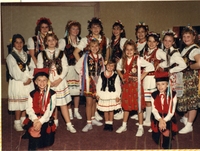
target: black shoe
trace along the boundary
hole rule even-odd
[[[108,127],[109,125],[108,131],[113,131],[113,125],[109,124]]]
[[[107,124],[106,123],[103,130],[106,130],[104,131],[109,130],[109,125]]]

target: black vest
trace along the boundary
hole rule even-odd
[[[104,91],[105,91],[106,87],[108,87],[108,91],[111,92],[115,92],[115,80],[117,76],[117,75],[115,72],[110,78],[106,78],[104,74],[104,72],[101,73],[102,82],[102,86],[101,90]]]

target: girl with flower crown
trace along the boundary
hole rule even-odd
[[[9,76],[8,95],[8,110],[11,111],[15,111],[15,116],[14,127],[16,131],[23,131],[22,125],[24,120],[25,120],[26,113],[25,111],[27,106],[26,105],[30,91],[34,89],[34,86],[32,82],[33,75],[33,71],[35,67],[35,65],[30,55],[26,53],[23,49],[25,42],[24,38],[19,34],[14,34],[12,40],[11,49],[11,53],[7,56],[6,61],[9,72]]]
[[[85,53],[78,61],[75,66],[76,71],[80,74],[81,78],[81,83],[82,85],[81,90],[82,88],[82,93],[86,98],[86,114],[87,122],[86,126],[82,129],[83,132],[87,132],[92,129],[92,125],[96,125],[99,126],[103,125],[102,123],[97,120],[95,116],[96,106],[96,85],[101,72],[103,72],[105,69],[104,64],[104,60],[102,55],[98,53],[100,49],[100,45],[98,40],[96,39],[92,39],[89,44],[89,49],[90,51]]]
[[[52,89],[57,92],[56,93],[56,97],[57,101],[56,102],[56,106],[59,106],[67,126],[67,130],[71,132],[72,133],[76,133],[76,131],[70,121],[68,107],[67,109],[67,104],[71,101],[71,97],[69,91],[67,82],[65,78],[67,74],[68,70],[68,63],[63,51],[59,50],[58,47],[58,39],[56,35],[53,32],[49,31],[44,38],[45,50],[38,54],[38,58],[37,67],[40,68],[49,68],[50,72],[49,77],[49,79],[51,83],[51,89]],[[58,127],[58,112],[56,107],[55,114],[55,118],[54,122]]]
[[[124,43],[125,43],[127,39],[125,38],[126,36],[124,26],[120,20],[116,20],[118,21],[115,21],[112,27],[112,34],[110,48],[111,49],[110,54],[111,54],[110,57],[111,59],[116,61],[116,63],[121,59],[123,50]],[[118,120],[123,118],[123,112],[122,110],[114,115],[114,119]]]
[[[136,25],[135,32],[136,37],[137,41],[136,40],[137,49],[141,57],[143,55],[145,48],[146,50],[147,40],[147,36],[149,29],[148,24],[147,26],[144,22],[140,22],[138,23],[140,24]],[[137,114],[134,115],[129,118],[133,119],[138,120],[138,118]],[[143,116],[145,119],[146,112],[142,113],[145,115]]]
[[[89,33],[86,37],[82,38],[80,42],[74,51],[74,55],[77,61],[80,59],[81,55],[79,54],[81,51],[85,52],[90,51],[90,47],[89,44],[91,40],[97,39],[99,41],[100,49],[98,53],[102,55],[106,65],[107,60],[108,62],[109,56],[109,39],[105,37],[103,30],[102,21],[101,22],[100,18],[94,17],[92,19],[88,21],[88,28]],[[102,120],[102,117],[96,111],[95,116],[98,120]]]
[[[69,87],[70,93],[70,94],[73,98],[74,102],[74,117],[76,117],[78,119],[82,119],[82,117],[78,111],[80,96],[80,85],[79,76],[75,69],[76,60],[73,54],[73,53],[75,49],[79,43],[81,39],[80,35],[81,31],[81,25],[79,22],[71,20],[69,20],[65,28],[65,35],[63,39],[60,39],[60,43],[62,40],[65,46],[64,51],[65,55],[66,55],[69,67],[68,66],[70,73],[69,71],[66,77],[66,79]],[[71,106],[71,101],[68,105],[69,113],[71,121],[73,118],[73,116]]]
[[[160,46],[160,36],[158,33],[150,32],[147,36],[147,47],[144,52],[143,55],[144,59],[149,62],[152,63],[156,71],[164,71],[165,66],[166,68],[166,62],[165,64],[166,58],[166,54],[163,50],[159,48]],[[151,126],[151,113],[152,109],[151,104],[151,93],[155,91],[156,89],[156,84],[154,76],[154,70],[153,72],[149,72],[143,81],[144,91],[146,106],[146,117],[143,123],[144,126]],[[151,128],[149,131],[151,132]]]
[[[163,44],[164,48],[163,49],[166,53],[166,61],[167,65],[165,65],[169,67],[165,68],[165,70],[169,72],[170,76],[171,85],[173,90],[177,92],[177,97],[182,96],[183,90],[182,88],[183,86],[182,78],[183,74],[184,73],[180,72],[186,68],[186,65],[181,55],[180,54],[179,50],[175,48],[175,33],[171,30],[167,30],[169,31],[163,31]]]
[[[154,66],[143,58],[138,55],[138,53],[135,42],[131,41],[133,40],[128,40],[124,45],[123,54],[121,59],[117,65],[117,71],[119,75],[123,82],[122,87],[122,92],[121,97],[122,107],[124,111],[123,122],[121,127],[117,129],[116,133],[121,133],[127,130],[127,123],[130,111],[134,110],[138,112],[139,125],[138,130],[136,134],[137,138],[142,136],[144,132],[143,125],[143,109],[145,108],[144,93],[142,82],[144,78],[149,72],[154,71]],[[142,72],[141,68],[145,68]]]
[[[200,49],[198,45],[197,46],[198,40],[196,31],[190,26],[188,26],[183,29],[182,34],[182,42],[183,40],[185,46],[181,53],[181,55],[183,58],[187,66],[187,68],[183,70],[183,85],[184,83],[183,95],[180,97],[178,97],[177,108],[178,111],[184,113],[184,115],[181,119],[181,122],[185,124],[185,127],[180,130],[179,133],[181,134],[185,134],[193,131],[193,125],[192,127],[195,118],[197,114],[197,109],[200,108],[200,90],[199,77],[200,61]]]

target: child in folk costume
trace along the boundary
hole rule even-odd
[[[188,26],[183,29],[182,34],[182,39],[186,47],[182,50],[181,55],[186,63],[187,67],[187,68],[183,70],[183,85],[184,83],[183,95],[180,97],[178,97],[177,108],[178,112],[183,112],[185,113],[181,120],[185,125],[185,127],[180,130],[179,133],[181,134],[185,134],[190,132],[194,130],[192,125],[197,114],[197,109],[200,108],[200,92],[199,75],[198,71],[200,68],[200,49],[198,45],[197,44],[198,40],[196,31],[190,26]]]
[[[154,70],[154,66],[152,64],[145,60],[141,57],[139,57],[137,50],[136,45],[132,40],[128,40],[124,45],[123,55],[122,58],[117,65],[117,71],[119,75],[123,82],[122,87],[122,93],[121,97],[122,103],[122,107],[124,111],[124,114],[122,126],[115,132],[120,133],[121,133],[127,130],[127,121],[129,116],[129,112],[133,110],[138,111],[139,126],[138,130],[136,134],[138,137],[142,136],[144,132],[143,125],[143,109],[145,108],[144,93],[142,83],[143,78],[148,74],[148,72],[152,71]],[[141,72],[141,67],[145,68],[144,69],[143,72]]]
[[[81,86],[82,92],[83,93],[84,91],[84,95],[86,98],[86,112],[87,122],[86,126],[82,129],[83,132],[87,132],[92,129],[92,125],[102,126],[102,123],[98,121],[95,117],[96,105],[96,84],[101,72],[104,71],[104,61],[102,55],[98,53],[100,47],[99,45],[99,41],[94,39],[95,40],[91,40],[89,45],[90,47],[90,52],[85,53],[79,60],[76,64],[75,67],[76,71],[79,73],[82,78],[81,82],[82,84],[82,88]]]
[[[51,146],[54,142],[54,138],[56,126],[55,126],[52,114],[54,110],[56,102],[56,92],[50,89],[50,82],[48,86],[49,69],[47,68],[40,68],[42,69],[35,68],[34,71],[34,80],[36,87],[30,94],[28,100],[26,112],[27,112],[28,117],[24,122],[24,127],[27,131],[28,135],[27,134],[29,141],[28,150],[35,150],[39,148],[43,148],[49,146]]]
[[[73,54],[74,51],[76,46],[78,45],[81,39],[80,37],[81,29],[81,25],[79,22],[71,20],[69,20],[66,26],[65,30],[66,30],[64,39],[65,47],[64,51],[67,58],[68,63],[69,67],[69,71],[66,77],[70,92],[70,95],[73,96],[74,106],[74,117],[76,117],[78,119],[82,119],[82,117],[78,111],[79,104],[80,98],[80,85],[79,76],[75,69],[76,60]],[[73,116],[71,106],[71,101],[68,105],[69,113],[71,121],[73,118]]]
[[[112,27],[112,34],[110,48],[111,49],[110,53],[110,57],[111,59],[116,61],[116,63],[118,63],[122,56],[124,43],[125,43],[127,39],[125,38],[126,36],[124,26],[120,20],[119,20],[115,21],[115,22]],[[115,114],[114,115],[114,119],[119,120],[123,118],[123,110],[121,110]]]
[[[76,133],[76,131],[70,121],[67,105],[71,100],[71,98],[66,80],[65,78],[67,74],[68,70],[68,65],[67,60],[64,54],[64,51],[62,51],[57,48],[58,46],[58,39],[56,35],[52,32],[48,32],[44,40],[46,49],[40,53],[39,52],[38,59],[37,57],[38,61],[37,67],[40,68],[49,68],[50,72],[49,79],[51,83],[51,87],[55,92],[56,90],[56,97],[57,101],[56,102],[56,106],[60,106],[61,111],[67,126],[67,130],[68,130],[72,133]],[[55,119],[54,121],[57,127],[58,124],[58,112],[56,107],[55,114]]]
[[[89,48],[90,48],[89,44],[93,39],[97,39],[99,42],[100,49],[98,53],[102,55],[106,65],[107,60],[108,62],[109,56],[109,39],[105,37],[103,30],[102,22],[100,18],[94,17],[92,19],[88,21],[88,26],[87,28],[89,33],[86,37],[82,38],[80,42],[74,51],[74,55],[77,61],[79,60],[81,56],[80,53],[90,51]],[[95,118],[99,120],[102,120],[102,118],[98,113],[96,110],[95,114]]]
[[[185,62],[180,54],[179,50],[175,48],[175,33],[171,30],[166,30],[168,31],[163,31],[163,44],[164,48],[163,49],[166,53],[167,56],[166,57],[167,60],[166,61],[168,67],[166,69],[170,74],[171,85],[172,89],[173,90],[177,92],[177,97],[182,96],[183,92],[183,84],[182,79],[183,73],[179,71],[185,70],[186,66]]]
[[[37,20],[35,30],[35,36],[29,38],[28,40],[28,44],[27,44],[29,52],[29,53],[31,56],[36,66],[37,64],[37,56],[39,53],[40,52],[45,50],[44,38],[48,31],[53,31],[52,23],[49,18],[41,17],[41,18]]]
[[[114,60],[109,60],[106,66],[106,71],[102,72],[98,79],[97,85],[96,87],[97,91],[96,96],[98,101],[97,108],[99,110],[103,112],[104,112],[105,123],[104,130],[113,131],[113,124],[114,110],[122,109],[121,108],[121,100],[120,102],[121,94],[121,82],[119,77],[115,71],[115,67],[116,61]]]
[[[146,48],[147,44],[147,36],[149,29],[148,25],[144,24],[146,23],[141,22],[140,21],[138,25],[136,25],[135,32],[136,37],[137,41],[136,40],[137,49],[141,57],[142,55],[143,57],[143,54]],[[130,117],[132,119],[138,120],[138,115],[136,114]],[[146,115],[146,112],[144,112],[143,115],[144,119]]]
[[[11,53],[7,56],[6,61],[9,73],[8,97],[8,110],[11,111],[15,111],[15,116],[14,127],[16,131],[23,131],[22,124],[25,118],[26,114],[25,110],[26,108],[26,104],[28,100],[28,96],[30,91],[34,89],[34,86],[32,82],[33,74],[33,70],[35,67],[33,60],[32,61],[31,56],[26,53],[23,49],[25,42],[24,38],[19,34],[14,34],[12,40],[11,49],[12,49]]]
[[[158,33],[150,32],[147,36],[147,49],[144,51],[143,56],[145,60],[153,64],[155,70],[159,71],[163,71],[166,66],[165,59],[166,61],[166,54],[163,50],[159,48],[160,44],[160,36]],[[144,91],[146,106],[146,117],[143,123],[144,126],[151,126],[151,112],[152,108],[151,106],[151,102],[150,97],[151,99],[151,93],[155,91],[156,89],[156,84],[154,76],[154,70],[153,72],[149,72],[143,81]],[[152,129],[148,130],[151,131],[151,130]]]
[[[153,118],[151,126],[152,128],[152,137],[154,141],[158,144],[160,144],[161,148],[167,149],[171,149],[172,147],[172,141],[174,135],[178,132],[178,128],[176,123],[175,112],[177,100],[176,92],[171,90],[170,85],[168,88],[169,77],[168,72],[155,72],[155,75],[157,90],[151,94],[151,98]]]

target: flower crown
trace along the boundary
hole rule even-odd
[[[162,35],[171,34],[173,34],[174,38],[176,35],[176,33],[171,29],[166,30],[168,31],[162,31]]]
[[[160,38],[160,34],[153,32],[148,32],[148,36],[153,35],[158,36],[156,37]]]
[[[68,27],[69,26],[73,23],[77,23],[77,21],[73,20],[72,20],[68,23]]]
[[[195,36],[196,35],[196,31],[194,30],[192,26],[189,25],[185,27],[185,29],[189,29],[190,31],[194,32]]]
[[[149,28],[148,25],[147,25],[143,22],[139,22],[136,26],[136,28],[140,27],[144,27],[148,32]]]
[[[49,24],[50,26],[52,23],[49,18],[41,17],[41,18],[37,20],[36,25],[39,25],[41,21],[47,21]]]
[[[88,23],[90,23],[94,20],[99,20],[97,21],[101,22],[101,19],[96,17],[94,17],[90,20],[88,20]]]

